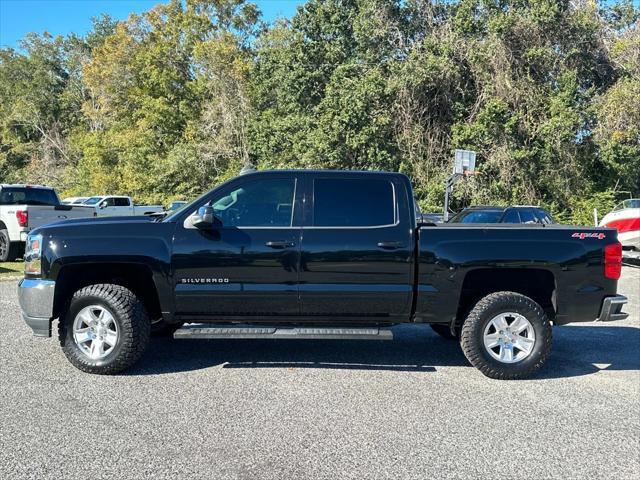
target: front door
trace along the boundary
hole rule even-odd
[[[131,215],[132,209],[129,198],[124,197],[107,197],[99,204],[97,212],[99,216],[126,216]]]
[[[300,226],[293,226],[296,209],[296,178],[290,175],[275,175],[239,178],[214,192],[206,203],[213,206],[219,225],[207,230],[201,230],[191,226],[188,220],[176,228],[172,262],[174,273],[176,314],[189,317],[211,317],[215,318],[254,317],[254,321],[269,321],[269,317],[299,315],[297,282],[300,257]]]

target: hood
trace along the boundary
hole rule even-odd
[[[103,217],[83,218],[62,220],[46,224],[31,231],[30,233],[34,234],[41,233],[41,231],[53,227],[88,226],[94,225],[99,226],[106,226],[112,224],[115,226],[125,224],[143,224],[154,223],[154,218],[147,216],[115,216],[111,217]]]

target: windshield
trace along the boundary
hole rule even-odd
[[[498,223],[503,215],[503,210],[464,210],[449,220],[449,223]]]
[[[163,218],[162,221],[167,222],[171,222],[178,216],[183,212],[189,209],[193,208],[207,196],[211,192],[206,192],[195,199],[191,202],[186,203],[177,209],[169,213],[169,215]]]
[[[200,207],[204,200],[212,191],[208,191],[195,198],[194,200],[187,203],[176,210],[170,212],[168,216],[164,217],[161,221],[166,222],[172,222],[184,212],[190,210],[195,210],[196,206]],[[234,179],[233,178],[215,187],[214,190],[222,187]]]
[[[61,204],[54,190],[45,188],[13,187],[6,187],[1,189],[0,198],[0,205],[35,205],[57,206]]]
[[[91,197],[84,202],[85,205],[95,205],[101,201],[103,197]]]
[[[625,200],[622,204],[624,209],[625,208],[640,208],[640,199],[629,199]]]

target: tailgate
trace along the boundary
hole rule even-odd
[[[94,209],[91,207],[72,207],[64,205],[59,206],[28,206],[24,207],[28,212],[28,228],[33,229],[47,224],[69,219],[93,217]]]

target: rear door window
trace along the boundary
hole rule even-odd
[[[389,180],[383,179],[318,178],[314,180],[314,193],[313,226],[320,227],[369,227],[394,225],[396,221],[396,214],[394,190],[393,184]]]
[[[114,199],[115,203],[115,206],[118,207],[126,207],[130,206],[130,202],[128,198],[116,198]]]
[[[521,220],[517,210],[515,209],[509,209],[506,213],[502,220],[502,223],[510,223],[514,224],[521,223]]]
[[[464,210],[452,218],[448,223],[499,223],[503,214],[503,210]]]
[[[532,209],[524,209],[519,212],[521,217],[522,223],[528,224],[533,223],[538,223],[538,221]]]

